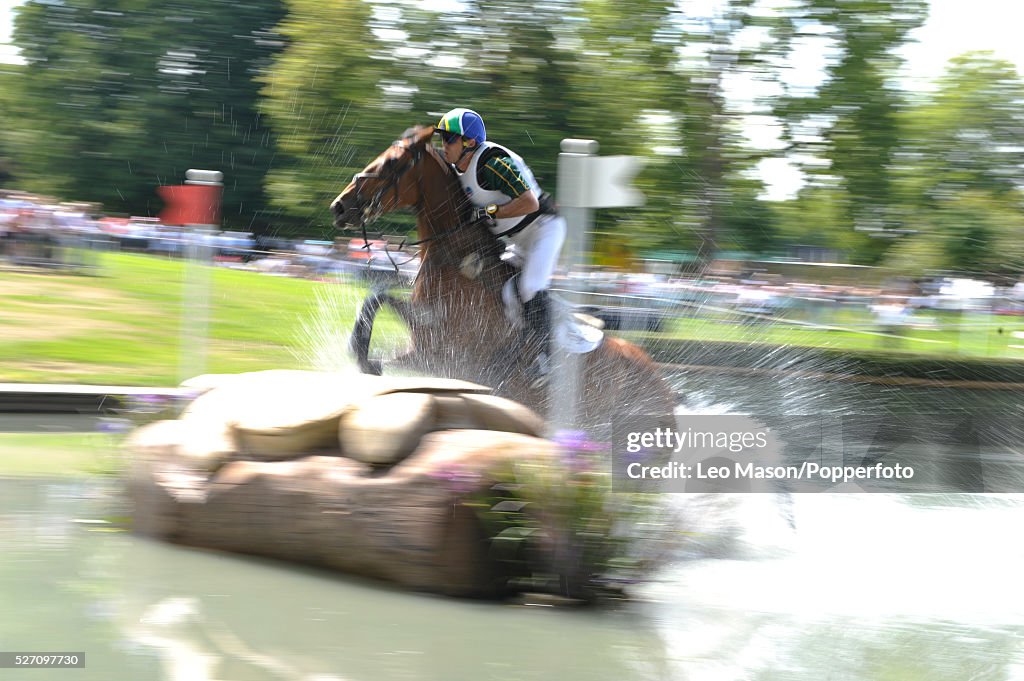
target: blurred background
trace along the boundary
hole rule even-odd
[[[721,253],[890,266],[910,275],[938,268],[1016,276],[1023,248],[1015,235],[1020,226],[1022,86],[1017,69],[1021,51],[998,37],[1009,23],[1008,3],[987,2],[965,13],[952,2],[919,0],[719,0],[612,3],[559,1],[528,8],[509,2],[185,2],[120,5],[72,1],[5,3],[0,24],[11,28],[2,75],[1,186],[92,205],[92,212],[115,216],[156,216],[161,208],[154,187],[180,183],[187,168],[219,169],[226,176],[222,227],[263,236],[330,238],[327,204],[355,172],[412,123],[433,123],[437,113],[459,104],[481,111],[493,138],[523,153],[544,186],[553,192],[559,140],[567,136],[598,139],[602,154],[627,153],[649,158],[639,184],[648,199],[646,207],[600,215],[593,255],[597,264],[634,265],[652,257],[678,264],[711,262]],[[998,47],[996,52],[955,54],[956,47]]]

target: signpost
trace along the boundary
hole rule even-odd
[[[209,268],[212,264],[212,236],[219,221],[223,174],[218,171],[191,169],[186,172],[186,184],[182,186],[159,187],[159,193],[168,205],[161,214],[161,221],[167,224],[181,225],[185,259],[185,284],[183,296],[180,378],[184,380],[204,373],[206,369],[206,358],[211,277]]]
[[[562,139],[558,165],[557,196],[560,212],[566,220],[567,233],[562,255],[562,268],[569,276],[566,280],[566,288],[571,291],[581,290],[589,259],[594,209],[643,205],[644,195],[629,184],[643,166],[643,158],[628,156],[596,156],[600,144],[594,139]],[[552,379],[549,385],[551,412],[548,416],[555,429],[573,428],[579,421],[577,410],[580,403],[582,387],[580,365],[582,356],[554,350],[561,355],[554,364]]]

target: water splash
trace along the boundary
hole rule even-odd
[[[305,366],[314,371],[341,372],[357,372],[358,368],[349,350],[353,313],[357,311],[363,296],[361,289],[344,284],[348,283],[340,278],[315,288],[315,294],[308,317],[304,320],[300,329],[298,347],[294,352],[297,359]]]
[[[786,555],[764,553],[741,560],[708,560],[678,563],[660,584],[650,586],[645,594],[654,600],[682,596],[689,607],[725,608],[804,618],[912,619],[993,625],[1024,624],[1024,599],[1018,590],[1007,590],[1024,568],[1024,550],[1014,538],[1024,517],[1023,496],[939,495],[857,495],[807,494],[794,496],[796,528],[791,534]],[[762,495],[745,495],[739,524],[752,523],[759,510],[744,502]]]

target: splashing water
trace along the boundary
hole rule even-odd
[[[309,315],[303,323],[300,332],[299,345],[300,349],[295,351],[296,358],[311,370],[333,372],[354,372],[358,370],[349,350],[352,323],[347,314],[350,310],[356,315],[363,296],[363,290],[350,286],[327,283],[315,289],[315,296]]]

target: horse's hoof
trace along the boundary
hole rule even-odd
[[[364,373],[376,376],[382,376],[382,362],[379,360],[368,360],[366,366]]]

